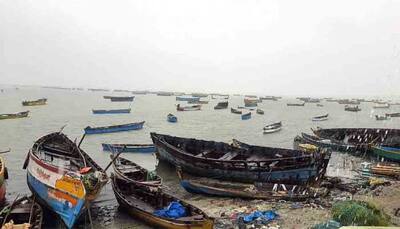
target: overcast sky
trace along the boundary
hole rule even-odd
[[[370,0],[299,1],[295,0],[130,0],[123,1],[96,0],[0,0],[0,84],[23,84],[165,90],[188,91],[208,91],[293,95],[386,95],[399,94],[400,76],[400,1]]]

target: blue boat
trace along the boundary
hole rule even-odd
[[[144,153],[150,153],[155,152],[156,149],[154,145],[152,144],[111,144],[103,143],[102,145],[103,151],[118,152],[125,152]]]
[[[181,101],[194,102],[198,102],[200,99],[200,97],[189,97],[177,96],[176,99],[176,101]]]
[[[97,110],[93,109],[92,112],[94,114],[113,114],[130,113],[131,111],[131,109],[129,108],[127,109],[118,109],[102,110]]]
[[[248,112],[248,113],[241,115],[241,119],[243,120],[247,120],[251,118],[251,112]]]
[[[176,116],[172,114],[168,114],[167,117],[167,121],[172,123],[176,123],[178,121]]]
[[[126,131],[137,130],[142,129],[145,122],[146,121],[142,121],[142,122],[135,123],[131,123],[118,125],[107,126],[101,127],[91,127],[89,126],[84,129],[86,135],[87,134],[98,134],[109,133]]]

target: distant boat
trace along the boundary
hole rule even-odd
[[[316,106],[319,107],[324,107],[324,105],[319,103],[317,103]]]
[[[131,109],[129,108],[127,109],[119,109],[103,110],[97,110],[93,109],[92,112],[94,114],[115,114],[126,113],[130,113],[131,111]]]
[[[318,98],[303,97],[299,97],[298,99],[306,103],[319,103],[321,100]]]
[[[130,93],[137,95],[145,95],[149,92],[147,91],[133,91]]]
[[[302,103],[287,103],[287,106],[304,106],[305,104],[304,100]]]
[[[199,100],[197,101],[188,101],[188,104],[207,104],[210,102],[208,101]]]
[[[224,109],[228,108],[228,101],[223,101],[225,102],[220,102],[213,108],[216,109]]]
[[[251,98],[245,97],[247,98],[244,98],[245,107],[256,107],[261,100],[257,98]]]
[[[345,109],[344,110],[346,111],[355,112],[362,111],[360,110],[362,109],[357,106],[345,105]]]
[[[257,109],[256,112],[258,114],[263,115],[264,113],[265,112],[261,109]]]
[[[244,120],[249,120],[251,117],[251,112],[247,112],[249,113],[243,114],[241,115],[241,119]]]
[[[388,120],[390,116],[382,115],[375,115],[376,120],[380,121],[384,120]]]
[[[109,133],[126,131],[137,130],[142,129],[145,122],[143,121],[144,122],[132,123],[117,125],[108,126],[100,127],[91,127],[89,126],[84,129],[86,135],[87,134],[98,134]]]
[[[378,156],[382,157],[388,160],[393,161],[400,162],[400,148],[383,146],[377,146],[372,148],[373,153]]]
[[[382,104],[377,104],[372,107],[375,109],[385,109],[390,108],[390,104],[386,103]]]
[[[125,153],[125,152],[144,153],[151,153],[156,151],[155,146],[152,144],[114,144],[102,143],[103,152],[104,151],[108,151],[118,153],[116,152],[121,152],[121,151]]]
[[[231,108],[231,113],[238,114],[242,114],[242,111],[234,108]]]
[[[349,105],[358,105],[361,103],[359,102],[361,101],[357,100],[341,99],[336,101],[340,104]]]
[[[179,103],[177,106],[177,111],[194,111],[201,110],[201,105],[184,106],[181,106]]]
[[[275,122],[277,123],[270,124],[264,127],[263,129],[263,133],[266,134],[277,132],[281,130],[282,126],[282,122]]]
[[[176,116],[170,113],[170,114],[167,115],[167,121],[172,123],[176,123],[178,120]]]
[[[204,97],[208,97],[209,95],[205,93],[192,93],[193,98],[194,97],[198,97],[203,98]]]
[[[282,97],[272,96],[263,96],[265,97],[260,97],[260,100],[266,100],[275,101],[279,101],[277,100],[281,98]]]
[[[193,102],[198,102],[200,99],[200,97],[191,97],[177,96],[176,99],[176,101],[183,101],[190,102],[188,101]]]
[[[386,113],[385,115],[389,117],[400,117],[400,113]]]
[[[46,97],[41,99],[30,101],[23,101],[22,104],[24,106],[31,106],[46,105],[47,101]]]
[[[130,102],[134,100],[135,96],[110,96],[111,103],[112,102]]]
[[[157,92],[156,95],[159,96],[172,96],[175,94],[172,92]]]
[[[329,114],[325,114],[327,115],[316,116],[312,118],[312,121],[323,121],[328,120],[328,118]]]
[[[0,120],[11,119],[15,119],[28,117],[29,111],[23,111],[25,112],[21,112],[9,114],[0,114]]]

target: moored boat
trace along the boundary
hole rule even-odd
[[[99,110],[93,109],[92,112],[94,114],[113,114],[130,113],[131,111],[131,109],[129,108],[127,109],[115,109],[105,110],[97,109]]]
[[[86,135],[87,134],[97,134],[110,133],[126,131],[137,130],[142,129],[145,122],[146,121],[142,121],[142,122],[131,123],[125,124],[115,125],[100,127],[91,127],[89,126],[84,129]]]
[[[114,144],[102,143],[102,145],[103,151],[118,152],[122,152],[145,153],[152,153],[156,150],[154,145],[152,144]]]
[[[11,119],[15,119],[28,117],[29,113],[29,111],[23,111],[25,112],[21,112],[10,114],[0,114],[0,120]]]
[[[251,98],[247,97],[245,98],[244,99],[245,107],[257,107],[259,102],[261,102],[261,100],[257,98]]]
[[[47,101],[46,97],[41,99],[29,101],[23,101],[22,104],[24,106],[33,106],[46,105]]]
[[[263,115],[264,113],[265,112],[261,109],[257,109],[256,112],[258,114]]]
[[[251,112],[247,112],[249,113],[242,114],[241,117],[242,120],[247,120],[251,119]]]
[[[400,117],[400,113],[386,113],[385,116],[392,117]]]
[[[380,104],[376,104],[372,107],[375,109],[386,109],[390,108],[390,104],[388,103],[378,103]]]
[[[356,112],[361,111],[361,107],[360,109],[359,106],[356,106],[346,105],[345,106],[344,110],[347,111],[352,112]]]
[[[273,123],[268,125],[263,128],[263,133],[266,134],[277,132],[281,130],[282,128],[282,122],[275,122],[277,123]]]
[[[167,115],[167,121],[172,123],[176,123],[178,120],[176,116],[170,113],[170,114]]]
[[[111,102],[130,102],[134,100],[135,96],[110,96],[109,98]]]
[[[176,101],[183,101],[190,102],[188,101],[193,102],[198,102],[200,99],[200,97],[191,97],[177,96],[176,99]]]
[[[242,114],[242,111],[234,108],[231,108],[231,113],[238,114]]]
[[[228,108],[228,103],[229,105],[228,101],[223,101],[225,102],[220,102],[213,108],[216,109],[224,109]]]
[[[324,107],[324,105],[319,103],[317,103],[316,106],[319,107]]]
[[[375,119],[379,121],[388,120],[389,118],[389,116],[383,115],[375,115]]]
[[[24,196],[17,199],[12,203],[6,206],[1,210],[0,215],[0,219],[2,223],[4,229],[41,229],[43,221],[43,211],[40,205],[36,202],[35,202],[33,197]]]
[[[372,148],[374,155],[376,155],[387,160],[393,161],[400,162],[400,148],[396,147],[379,146],[375,146]]]
[[[329,114],[325,114],[325,115],[316,116],[312,118],[312,121],[324,121],[328,120],[328,118]]]
[[[304,106],[305,104],[304,100],[302,103],[287,103],[287,106]]]
[[[177,106],[177,111],[196,111],[201,110],[201,105],[197,105],[185,106],[181,106],[179,103]]]

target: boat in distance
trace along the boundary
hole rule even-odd
[[[201,110],[201,105],[197,105],[185,106],[181,106],[179,103],[177,106],[177,111],[196,111]]]
[[[247,120],[251,119],[251,112],[247,112],[249,113],[242,114],[241,117],[242,120]]]
[[[47,101],[46,97],[41,99],[29,101],[23,101],[22,104],[24,106],[35,106],[46,105]]]
[[[382,103],[380,104],[376,104],[372,107],[375,109],[386,109],[390,108],[390,104],[388,103]]]
[[[238,114],[242,114],[242,110],[237,109],[233,108],[231,108],[231,113]]]
[[[273,123],[268,125],[263,128],[263,133],[266,134],[277,132],[281,130],[282,128],[282,122],[275,122],[277,123]]]
[[[324,121],[328,120],[328,118],[329,114],[325,114],[325,115],[316,116],[312,118],[312,121]]]
[[[304,151],[278,148],[253,146],[249,147],[248,149],[236,147],[227,143],[170,136],[155,133],[151,133],[152,140],[157,148],[156,156],[160,160],[166,161],[176,166],[180,166],[184,172],[190,173],[194,175],[216,178],[223,180],[228,180],[244,182],[276,182],[288,184],[302,184],[310,182],[317,182],[324,176],[326,167],[331,154],[323,149],[318,149],[318,152],[312,153],[308,153]]]
[[[176,99],[176,101],[183,101],[190,102],[188,101],[193,102],[198,102],[200,99],[200,97],[191,97],[181,96],[177,96]]]
[[[384,115],[375,115],[375,119],[378,121],[380,121],[389,120],[390,116]]]
[[[25,111],[16,113],[8,114],[0,114],[0,120],[11,119],[15,119],[28,117],[29,113],[29,111]]]
[[[100,109],[92,109],[92,113],[95,114],[119,114],[130,113],[131,111],[131,109],[129,108],[127,109],[112,109],[108,110]]]
[[[172,123],[176,123],[178,120],[178,118],[174,115],[170,113],[170,114],[167,115],[167,121]]]
[[[228,106],[229,102],[227,101],[223,101],[225,102],[220,102],[213,108],[216,109],[224,109],[228,108]]]
[[[84,129],[85,134],[97,134],[110,133],[126,131],[137,130],[142,129],[145,122],[146,121],[142,121],[142,122],[131,123],[116,125],[107,126],[99,127],[91,127],[89,126]]]
[[[118,152],[131,153],[129,152],[136,153],[151,153],[155,152],[156,149],[154,145],[152,144],[116,144],[102,143],[102,145],[103,151]]]
[[[360,109],[359,106],[345,105],[345,106],[344,110],[347,111],[352,112],[356,112],[361,111],[361,107]]]
[[[287,106],[305,106],[305,102],[304,101],[301,103],[287,103]]]
[[[103,96],[104,99],[110,99],[111,102],[130,102],[134,100],[135,96]]]
[[[385,116],[392,117],[400,117],[400,113],[386,113]]]
[[[257,109],[256,112],[257,114],[264,115],[264,111],[261,109]]]

